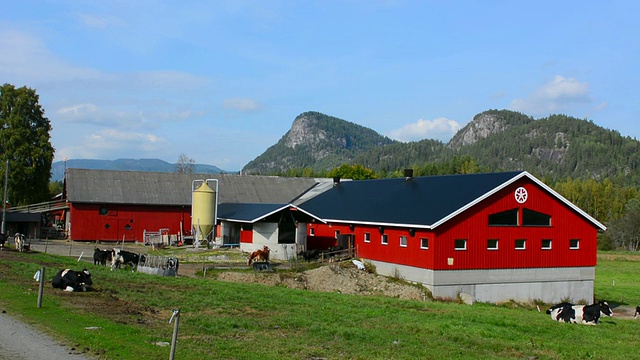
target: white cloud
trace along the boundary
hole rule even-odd
[[[589,84],[586,82],[581,82],[574,78],[568,78],[559,75],[544,85],[526,98],[515,99],[510,103],[513,110],[536,116],[554,113],[564,112],[572,108],[576,104],[592,102],[589,91]]]
[[[165,149],[169,148],[169,141],[154,134],[147,133],[123,131],[116,129],[103,129],[82,139],[76,145],[66,146],[56,149],[56,159],[87,159],[91,158],[102,159],[129,158],[133,157],[138,158],[162,158],[166,156]]]
[[[251,99],[243,98],[233,98],[229,99],[225,99],[223,102],[223,108],[228,109],[236,110],[244,112],[252,112],[257,111],[261,109],[261,104],[255,100]]]
[[[451,139],[451,137],[462,127],[457,121],[442,117],[432,120],[426,120],[420,119],[414,123],[405,125],[402,127],[388,132],[387,136],[394,139],[407,142],[408,141],[417,141],[425,139],[435,139],[445,142]]]

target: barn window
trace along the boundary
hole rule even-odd
[[[526,249],[526,240],[524,239],[516,239],[515,242],[515,249],[518,250],[522,250]]]
[[[124,227],[124,230],[130,230],[133,228],[128,224],[127,223]]]
[[[387,245],[388,243],[388,236],[386,234],[382,234],[381,237],[381,242],[383,245]]]
[[[465,239],[456,239],[455,242],[455,250],[466,250],[466,246],[467,240]]]
[[[551,226],[551,216],[549,215],[525,208],[523,211],[523,226]]]
[[[335,238],[337,239],[340,234],[340,231],[339,230],[335,230]]]
[[[498,239],[488,239],[487,242],[487,250],[497,250],[498,248]]]
[[[578,239],[570,239],[570,249],[579,249],[579,244],[580,240]]]
[[[309,234],[310,236],[314,236],[315,234],[315,230],[312,226],[310,229],[310,233]]]
[[[364,233],[364,241],[365,243],[369,243],[370,241],[370,233]]]
[[[407,247],[407,237],[405,236],[400,236],[400,247]]]
[[[421,238],[420,241],[420,248],[423,249],[428,249],[429,245],[429,239],[427,238]]]
[[[105,206],[101,207],[100,207],[99,211],[99,215],[108,215],[108,211],[109,212],[107,207]]]
[[[544,250],[548,250],[552,249],[552,240],[550,239],[542,239],[542,244],[541,248]]]
[[[518,208],[497,213],[490,214],[488,220],[490,226],[518,226]]]

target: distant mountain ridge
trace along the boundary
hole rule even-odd
[[[125,159],[109,160],[87,159],[70,159],[66,161],[57,161],[52,164],[52,176],[50,181],[61,181],[64,177],[65,168],[73,168],[102,170],[142,171],[151,172],[176,172],[176,165],[159,159]],[[203,174],[218,174],[227,172],[215,166],[202,164],[194,164],[194,173]]]
[[[493,172],[526,170],[537,176],[552,180],[559,180],[568,178],[601,180],[607,178],[619,184],[635,186],[640,182],[640,142],[633,138],[621,136],[619,132],[603,128],[590,121],[563,115],[552,115],[545,118],[535,119],[524,114],[508,110],[488,110],[476,115],[472,121],[456,133],[448,143],[427,139],[415,142],[404,143],[387,138],[368,128],[343,120],[316,112],[306,112],[296,117],[291,128],[278,142],[245,166],[241,173],[269,175],[283,174],[292,169],[309,169],[316,173],[326,172],[343,164],[359,164],[380,174],[401,171],[406,168],[422,169],[430,164],[450,162],[460,157],[471,157],[483,171]]]

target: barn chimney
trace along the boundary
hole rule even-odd
[[[413,175],[413,169],[404,169],[405,182],[406,181],[410,181],[412,179]]]
[[[338,176],[334,177],[333,178],[333,186],[339,186],[341,178]]]

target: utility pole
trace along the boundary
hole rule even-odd
[[[7,194],[8,184],[8,183],[9,161],[7,158],[6,165],[4,184],[4,191],[2,208],[3,210],[2,216],[2,220],[0,232],[1,234],[5,234],[6,226],[5,227],[6,213]]]

